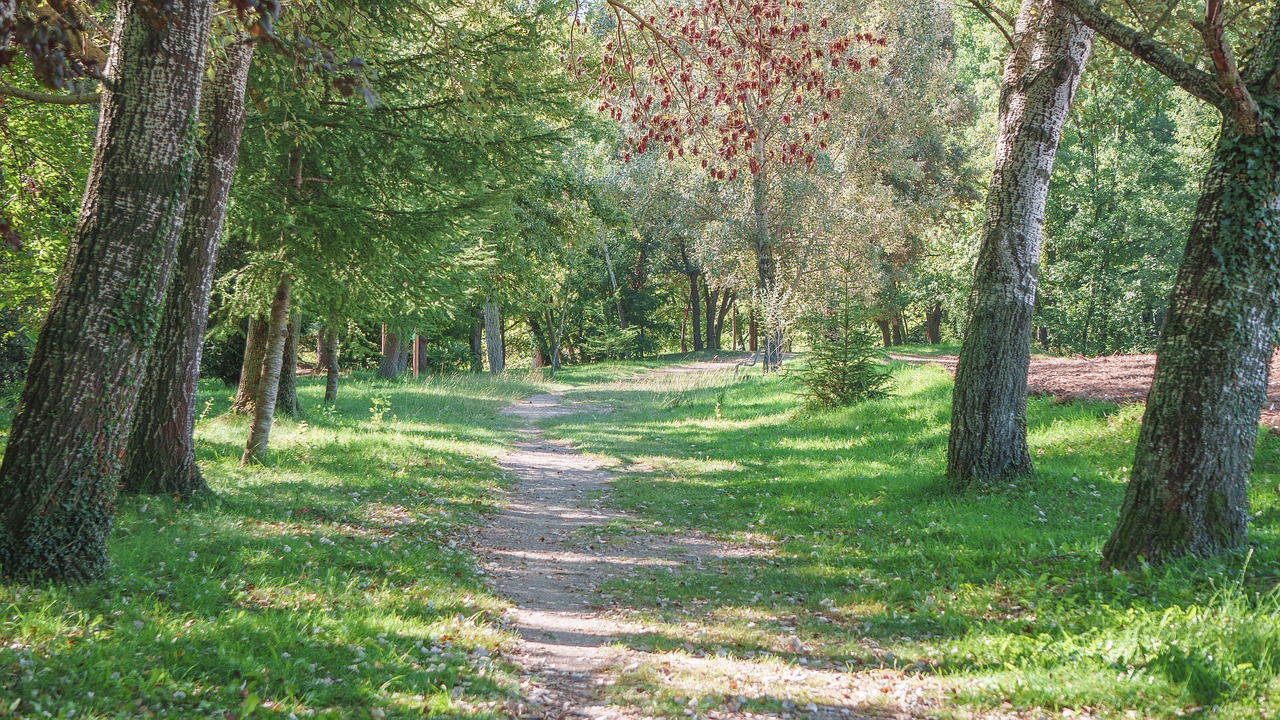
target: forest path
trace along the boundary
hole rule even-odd
[[[626,618],[626,599],[601,597],[598,586],[616,576],[657,568],[673,572],[703,568],[758,549],[734,546],[699,533],[677,537],[639,533],[601,535],[610,524],[634,522],[634,518],[610,506],[606,498],[613,475],[598,461],[565,444],[545,439],[535,422],[571,413],[589,413],[606,423],[610,407],[599,403],[575,402],[561,389],[513,403],[505,412],[525,420],[524,439],[498,460],[501,467],[520,478],[505,507],[477,536],[476,549],[498,593],[515,603],[507,619],[521,637],[512,657],[523,669],[521,697],[506,708],[512,717],[564,720],[570,718],[650,718],[641,706],[627,705],[617,690],[625,688],[657,685],[685,698],[720,698],[713,708],[691,705],[682,711],[685,717],[730,720],[776,718],[927,718],[936,713],[937,695],[917,680],[895,672],[821,670],[778,660],[763,662],[715,656],[643,652],[624,646],[627,636],[673,632],[673,626],[647,627]],[[657,369],[657,373],[725,372],[724,363],[701,363]]]

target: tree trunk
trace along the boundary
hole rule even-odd
[[[254,402],[258,394],[258,386],[267,343],[267,320],[263,318],[251,317],[248,322],[244,355],[237,391],[230,410],[238,414],[251,414]]]
[[[691,335],[693,343],[693,350],[697,352],[704,349],[701,321],[702,309],[699,292],[699,281],[700,273],[688,273],[690,288],[690,306],[692,310],[692,316]]]
[[[472,372],[478,373],[483,372],[484,368],[483,341],[484,337],[483,332],[483,325],[479,310],[474,310],[471,325],[470,348],[470,367]]]
[[[1042,325],[1039,329],[1039,340],[1042,350],[1046,352],[1050,351],[1050,338],[1048,328]]]
[[[754,219],[754,235],[753,242],[757,263],[757,290],[760,301],[765,304],[765,326],[762,370],[767,373],[780,368],[783,337],[779,308],[769,306],[777,302],[777,269],[772,240],[767,223],[767,183],[762,170],[752,175],[752,207]],[[763,168],[765,160],[764,133],[759,133],[755,139],[754,150],[758,165]]]
[[[1092,31],[1053,0],[1023,0],[1016,27],[1016,48],[1008,60],[1003,74],[995,160],[970,305],[970,320],[964,336],[954,385],[947,475],[955,487],[963,489],[976,481],[991,481],[1026,475],[1033,469],[1026,442],[1026,391],[1032,322],[1049,179],[1061,132],[1092,44]]]
[[[758,324],[755,311],[753,311],[749,314],[748,333],[748,350],[753,353],[758,352]]]
[[[615,303],[617,316],[620,328],[625,331],[628,326],[627,320],[624,311],[622,298],[613,265],[610,250],[603,234],[599,236],[605,259]]]
[[[547,366],[548,362],[547,358],[550,353],[550,346],[545,332],[538,321],[534,317],[530,317],[528,321],[534,339],[533,346],[533,356],[532,365],[533,369],[537,369]]]
[[[327,364],[329,353],[329,349],[327,345],[327,339],[326,328],[323,326],[317,334],[317,371],[328,370]]]
[[[718,348],[714,342],[716,314],[720,292],[719,290],[713,290],[704,283],[703,294],[705,309],[705,318],[706,334],[704,346],[707,350],[717,350]]]
[[[1272,229],[1261,226],[1262,219],[1275,217],[1280,205],[1267,170],[1253,170],[1251,147],[1266,148],[1267,140],[1235,135],[1226,123],[1215,156],[1206,176],[1157,347],[1157,363],[1136,448],[1134,463],[1118,523],[1103,552],[1106,565],[1132,567],[1142,558],[1152,563],[1187,554],[1210,555],[1240,546],[1245,542],[1248,517],[1246,485],[1253,455],[1261,406],[1266,401],[1275,307],[1277,249]]]
[[[77,582],[98,578],[106,570],[106,546],[124,454],[148,351],[153,345],[183,219],[193,156],[194,119],[198,108],[212,8],[211,0],[176,0],[164,26],[156,28],[147,17],[150,7],[134,0],[117,1],[111,53],[105,67],[98,130],[79,219],[27,375],[0,470],[0,566],[6,576]]]
[[[502,324],[500,310],[498,304],[486,298],[484,309],[484,320],[485,340],[490,373],[496,375],[503,373],[505,369],[505,350],[503,340]]]
[[[268,446],[278,394],[280,376],[288,333],[291,278],[287,273],[280,281],[272,303],[267,335],[268,339],[258,387],[259,394],[254,403],[254,413],[249,435],[241,462],[242,466],[260,462],[264,459]]]
[[[905,339],[904,324],[900,315],[895,315],[891,320],[892,345],[897,346],[905,343]]]
[[[377,376],[386,379],[395,379],[406,369],[405,354],[408,345],[402,342],[399,332],[384,331],[383,340],[383,349]]]
[[[880,319],[875,319],[875,323],[880,331],[882,336],[882,345],[887,348],[892,345],[892,340],[891,327],[888,320]]]
[[[714,331],[709,338],[709,347],[714,350],[718,351],[722,349],[722,337],[725,322],[734,306],[734,293],[730,290],[722,290],[721,295],[719,309],[714,326]]]
[[[327,326],[321,331],[325,338],[324,345],[326,352],[324,363],[326,370],[326,385],[324,403],[331,406],[336,404],[340,374],[339,352],[340,348],[337,330]]]
[[[943,307],[941,303],[935,301],[929,308],[926,313],[926,336],[929,344],[934,345],[941,343],[941,324],[943,312]]]
[[[301,318],[300,314],[295,314],[288,324],[286,339],[283,351],[281,369],[279,378],[276,410],[290,417],[298,418],[301,414],[301,407],[297,394],[297,339],[301,331]]]
[[[202,110],[205,139],[192,172],[191,189],[177,255],[183,259],[166,295],[157,342],[149,360],[126,455],[121,489],[128,493],[166,495],[188,498],[209,490],[195,462],[193,432],[197,411],[197,394],[204,335],[219,243],[245,116],[244,95],[254,45],[244,39],[228,45],[224,53],[210,62],[214,68],[212,83],[203,91]]]

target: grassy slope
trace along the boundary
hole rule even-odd
[[[157,498],[122,500],[110,550],[113,565],[110,580],[79,589],[0,587],[0,716],[148,717],[243,716],[256,705],[253,716],[420,717],[422,712],[454,717],[493,716],[485,704],[500,700],[508,678],[491,650],[509,640],[492,621],[501,605],[485,592],[459,534],[493,507],[501,480],[492,458],[513,436],[514,422],[495,412],[516,397],[535,391],[533,384],[472,379],[433,380],[423,385],[359,380],[344,383],[336,412],[320,408],[321,384],[305,378],[300,387],[306,422],[276,421],[272,466],[247,470],[236,467],[248,421],[223,415],[230,391],[209,386],[198,431],[200,460],[218,498],[192,507]]]
[[[852,668],[889,666],[935,675],[974,705],[1094,709],[1123,717],[1128,708],[1149,716],[1172,716],[1193,707],[1224,706],[1223,717],[1253,717],[1280,709],[1280,606],[1273,591],[1280,565],[1279,441],[1261,438],[1251,493],[1255,518],[1248,571],[1245,554],[1124,575],[1099,570],[1097,555],[1117,515],[1141,408],[1031,400],[1028,434],[1038,473],[1027,481],[957,498],[943,483],[950,379],[940,368],[897,366],[894,396],[840,412],[812,415],[798,411],[797,387],[785,377],[693,381],[679,376],[586,389],[575,397],[611,402],[616,410],[605,423],[571,415],[548,422],[549,433],[643,470],[624,474],[616,486],[619,503],[645,517],[645,532],[679,533],[697,529],[776,542],[774,556],[746,558],[677,578],[655,573],[620,582],[614,593],[642,607],[663,630],[628,642],[647,647],[738,655],[793,658],[786,638],[797,634],[809,652],[806,662]],[[630,692],[662,692],[639,679]]]

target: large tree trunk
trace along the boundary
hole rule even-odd
[[[499,305],[491,300],[486,299],[484,310],[484,323],[485,339],[490,373],[494,375],[501,374],[505,369],[505,350],[503,341],[502,324]]]
[[[301,413],[301,407],[297,393],[297,340],[301,330],[301,314],[294,314],[288,325],[286,338],[282,358],[282,363],[279,377],[276,410],[290,417],[299,417]]]
[[[268,322],[267,318],[250,317],[247,328],[244,356],[237,391],[231,407],[232,412],[240,414],[251,414],[254,402],[258,394],[258,383],[261,377],[261,369],[266,350]]]
[[[254,403],[254,413],[249,435],[241,462],[241,466],[260,462],[266,457],[278,394],[280,376],[288,333],[290,302],[291,277],[286,274],[280,281],[272,303],[267,334],[267,347],[261,370],[261,377],[258,384],[258,395]]]
[[[548,366],[548,357],[550,353],[550,346],[545,332],[540,324],[534,317],[530,317],[528,321],[533,337],[533,347],[532,368],[537,369]]]
[[[203,93],[202,111],[205,139],[192,172],[191,189],[178,252],[182,261],[166,296],[156,347],[150,357],[127,450],[121,488],[128,493],[167,495],[188,498],[208,489],[195,462],[193,432],[197,411],[197,391],[209,302],[219,243],[245,116],[244,94],[254,45],[245,39],[230,44],[213,62],[213,80]]]
[[[1157,347],[1157,363],[1137,445],[1131,475],[1118,523],[1103,552],[1106,564],[1124,567],[1136,565],[1141,557],[1153,562],[1187,554],[1210,555],[1244,544],[1248,519],[1246,485],[1253,455],[1261,406],[1266,400],[1275,307],[1277,248],[1273,243],[1274,231],[1260,224],[1280,212],[1280,199],[1273,196],[1275,167],[1253,169],[1250,148],[1265,147],[1268,140],[1233,135],[1227,123],[1205,180]]]
[[[690,306],[692,310],[692,319],[691,334],[693,342],[693,350],[696,352],[704,349],[704,345],[701,324],[702,307],[699,293],[700,285],[700,273],[688,273],[690,288]]]
[[[880,331],[882,339],[882,345],[887,348],[892,345],[892,334],[890,322],[885,319],[876,319],[874,321]]]
[[[194,118],[198,108],[212,8],[211,0],[176,0],[167,21],[158,29],[148,18],[150,7],[135,0],[117,1],[111,53],[105,68],[98,131],[79,219],[27,375],[0,470],[0,565],[5,575],[76,582],[100,577],[106,568],[106,546],[124,454],[148,352],[153,344],[184,215],[193,156]]]
[[[1032,466],[1026,442],[1026,392],[1033,310],[1035,301],[1044,214],[1050,175],[1061,132],[1092,45],[1092,31],[1053,0],[1023,0],[1015,35],[1016,48],[1006,63],[1002,83],[996,151],[970,306],[970,317],[959,358],[953,396],[947,475],[958,489],[977,481],[991,481],[1029,474]]]
[[[331,406],[336,404],[340,374],[339,357],[339,337],[337,331],[327,326],[320,331],[325,339],[323,345],[326,354],[322,360],[326,368],[326,383],[324,403]]]

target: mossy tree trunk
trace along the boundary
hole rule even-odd
[[[178,254],[182,261],[166,295],[156,347],[151,354],[127,450],[121,489],[127,493],[173,495],[185,499],[208,489],[195,462],[193,432],[197,411],[197,390],[205,329],[218,248],[245,116],[244,98],[253,44],[243,37],[211,61],[214,70],[211,82],[204,89],[202,105],[204,140],[192,174],[191,188]]]
[[[947,475],[955,487],[962,490],[974,482],[1003,480],[1030,474],[1032,466],[1026,440],[1026,395],[1033,310],[1036,294],[1044,215],[1052,167],[1065,120],[1092,46],[1093,32],[1054,0],[1023,0],[1013,39],[1014,48],[1006,64],[1002,80],[995,161],[988,194],[970,305],[971,315],[960,352],[953,394]]]
[[[295,313],[289,322],[283,354],[277,394],[276,411],[295,418],[301,416],[301,407],[297,393],[297,342],[302,329],[301,315]]]
[[[106,569],[106,538],[111,527],[122,462],[148,352],[153,345],[183,219],[194,153],[195,119],[199,103],[212,10],[211,0],[176,0],[167,23],[153,27],[143,2],[117,1],[111,54],[105,67],[98,130],[80,214],[32,359],[0,469],[0,570],[5,576],[77,582],[98,578]]]
[[[249,435],[241,461],[241,466],[260,462],[266,457],[278,395],[280,375],[288,333],[290,302],[291,277],[286,273],[280,281],[273,299],[267,329],[267,342],[258,385],[258,394],[254,402],[253,417]]]
[[[1158,344],[1156,369],[1143,420],[1130,479],[1118,522],[1103,551],[1106,564],[1130,568],[1142,558],[1154,562],[1187,554],[1210,555],[1241,546],[1245,542],[1248,518],[1246,486],[1257,436],[1260,411],[1265,402],[1276,311],[1274,297],[1280,250],[1273,222],[1280,209],[1276,167],[1280,165],[1280,153],[1265,140],[1238,136],[1227,124],[1205,180]],[[1270,158],[1270,177],[1245,165],[1256,158]],[[1260,231],[1258,221],[1269,218],[1273,226]],[[1255,155],[1240,149],[1260,146],[1264,149]]]
[[[266,318],[249,317],[244,355],[237,391],[231,407],[232,412],[240,414],[251,414],[254,402],[258,394],[258,383],[261,377],[261,370],[266,350],[268,333],[268,322]]]

